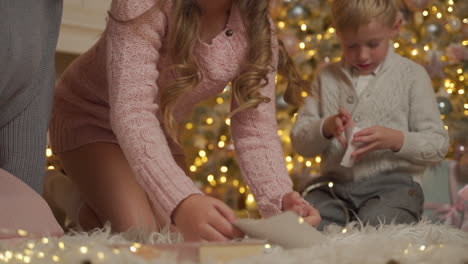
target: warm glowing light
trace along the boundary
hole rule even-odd
[[[227,179],[226,176],[222,176],[221,178],[220,176],[220,182],[222,183],[226,183]]]
[[[241,194],[245,193],[246,189],[244,187],[240,187],[239,190],[239,191]]]
[[[300,49],[305,49],[305,43],[304,42],[300,42],[299,45]]]
[[[213,118],[210,117],[206,119],[206,123],[209,125],[213,124],[214,121]]]
[[[254,196],[252,194],[248,194],[246,202],[248,203],[252,203],[256,200],[254,200]]]
[[[232,183],[234,187],[238,187],[239,185],[239,180],[235,179],[235,181],[234,179]]]
[[[306,93],[308,92],[303,91],[301,93],[301,97],[305,98],[305,96],[306,98],[308,94]]]
[[[228,117],[225,121],[226,125],[230,126],[229,125],[231,124],[231,121]]]
[[[82,254],[86,254],[88,252],[88,248],[84,246],[82,246],[81,248],[80,246],[80,251]]]
[[[18,229],[17,232],[18,235],[23,237],[28,235],[28,232],[27,231],[22,229]]]
[[[100,260],[102,260],[106,257],[105,256],[103,252],[99,252],[98,251],[97,256]]]
[[[436,16],[438,19],[442,18],[442,15],[439,11],[436,15]]]
[[[321,162],[321,157],[319,156],[318,155],[315,159],[316,162],[319,163]]]
[[[225,173],[229,170],[228,169],[226,166],[222,166],[220,169],[221,172]]]
[[[222,97],[217,97],[216,101],[218,105],[219,104],[223,104],[224,100]]]
[[[283,130],[278,130],[277,132],[278,136],[282,136],[283,134]]]
[[[425,45],[424,48],[425,51],[427,51],[431,48],[427,45]]]
[[[205,157],[206,156],[206,152],[204,150],[200,150],[199,152],[199,156],[201,157]]]
[[[221,141],[226,141],[227,140],[227,136],[223,135],[221,135],[220,138]]]
[[[422,12],[423,16],[428,16],[429,14],[430,13],[426,10],[425,10]]]
[[[464,89],[459,89],[458,92],[458,94],[464,94],[465,93]]]
[[[328,185],[329,188],[332,188],[334,186],[333,182],[329,182]]]
[[[47,148],[46,151],[46,157],[51,157],[53,154],[51,149],[49,148]]]
[[[458,70],[457,68],[457,73],[460,74],[461,74],[463,73],[463,69],[459,68]]]
[[[190,169],[191,172],[196,172],[197,168],[195,165],[191,165],[189,169]]]
[[[303,224],[305,222],[303,217],[299,217],[298,219],[298,223],[301,224]]]
[[[283,21],[279,21],[278,24],[279,28],[284,28],[285,27],[285,23]]]
[[[417,49],[413,49],[411,53],[414,57],[415,56],[418,54],[418,50]]]
[[[292,157],[290,156],[288,156],[284,159],[288,162],[291,162],[292,161]]]
[[[308,30],[307,29],[307,25],[306,24],[302,24],[301,26],[301,30],[304,31]]]
[[[393,48],[399,48],[400,46],[401,45],[397,42],[395,42],[393,46],[395,47]]]
[[[310,161],[306,161],[306,165],[307,167],[311,167],[312,166],[312,162]]]
[[[214,180],[214,176],[212,175],[208,175],[207,177],[207,181],[210,182]]]
[[[220,148],[224,148],[225,144],[225,142],[223,141],[219,141],[218,144],[219,149]]]
[[[193,128],[193,124],[191,123],[187,123],[185,127],[186,127],[187,130],[191,130]]]

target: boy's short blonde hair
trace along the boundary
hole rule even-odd
[[[376,19],[381,23],[386,26],[392,27],[396,20],[399,10],[397,0],[332,0],[332,14],[334,26],[338,32],[346,30],[358,30],[359,26],[365,25],[371,22],[371,20]]]

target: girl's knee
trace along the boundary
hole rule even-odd
[[[122,213],[115,219],[110,221],[112,229],[117,232],[124,232],[129,230],[133,230],[133,229],[145,232],[153,232],[158,231],[157,224],[154,215],[146,210],[131,209],[129,210],[122,210]]]

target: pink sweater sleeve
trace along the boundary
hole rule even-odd
[[[282,197],[287,193],[293,191],[292,186],[292,182],[287,172],[280,140],[277,134],[278,130],[276,116],[275,83],[276,70],[268,74],[268,85],[261,90],[261,94],[271,99],[269,103],[261,103],[258,107],[241,112],[234,115],[231,121],[231,130],[234,143],[240,166],[242,173],[254,195],[261,214],[265,217],[273,216],[280,213],[282,208]],[[278,59],[278,45],[276,35],[273,34],[272,38],[273,54],[273,65],[276,67]],[[237,105],[233,99],[232,106],[234,110]]]
[[[158,11],[145,18],[151,21],[151,25],[146,23],[120,23],[110,18],[107,30],[107,63],[110,99],[110,120],[112,128],[118,139],[120,145],[141,186],[145,189],[158,215],[168,221],[175,207],[184,199],[192,194],[201,193],[191,180],[175,162],[160,124],[156,115],[159,107],[155,99],[159,91],[156,81],[159,75],[157,64],[160,56],[159,52],[167,24],[167,17],[162,11]],[[147,10],[155,4],[157,0],[130,0],[126,1],[112,1],[111,16],[120,20],[127,20],[133,18]]]

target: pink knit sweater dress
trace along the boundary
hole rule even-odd
[[[65,152],[93,142],[109,142],[119,144],[125,155],[138,181],[147,193],[155,210],[165,223],[169,223],[169,217],[177,205],[185,198],[200,191],[174,160],[173,155],[182,153],[181,149],[174,144],[164,129],[159,108],[159,97],[166,84],[173,76],[165,68],[171,65],[167,47],[168,24],[171,19],[172,1],[168,0],[163,4],[161,10],[144,14],[144,22],[136,26],[131,23],[120,23],[110,18],[106,31],[93,47],[75,60],[64,73],[57,85],[50,128],[51,146],[56,153]],[[292,191],[292,184],[285,166],[283,153],[277,131],[275,103],[275,70],[268,74],[268,85],[260,92],[273,100],[267,103],[261,103],[258,107],[241,112],[231,118],[231,133],[242,174],[256,198],[259,209],[265,218],[281,212],[283,194]],[[174,112],[175,121],[180,122],[189,117],[196,104],[221,93],[228,83],[240,73],[247,49],[247,35],[239,9],[233,4],[225,30],[221,32],[209,43],[199,40],[194,48],[203,77],[201,83],[178,100]],[[112,1],[111,12],[118,20],[129,20],[142,14],[156,4],[159,0]],[[272,34],[273,63],[277,65],[277,35]],[[238,106],[233,99],[230,107],[234,109]]]

